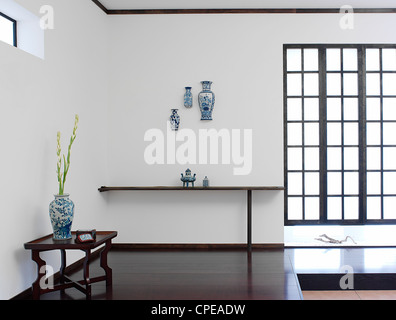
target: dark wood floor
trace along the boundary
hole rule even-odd
[[[260,250],[256,249],[250,254],[243,250],[166,250],[154,251],[111,250],[108,257],[109,265],[113,271],[113,285],[109,288],[102,282],[92,284],[92,300],[185,300],[303,300],[301,290],[340,290],[339,281],[346,271],[345,266],[352,267],[354,274],[354,289],[371,290],[396,290],[396,248],[296,248],[281,250]],[[41,300],[85,300],[85,295],[71,287],[63,293],[57,292],[47,293],[41,296]],[[94,277],[104,274],[97,259],[91,263],[90,276]],[[69,276],[75,280],[82,280],[82,271],[77,271]]]
[[[284,250],[254,250],[250,255],[245,251],[241,250],[233,251],[189,251],[185,250],[175,251],[136,251],[114,250],[110,251],[108,257],[109,265],[113,271],[113,284],[111,288],[107,288],[104,283],[96,283],[92,285],[92,299],[109,300],[301,300],[302,296],[298,281],[289,258]],[[74,289],[65,289],[65,293],[55,292],[47,293],[41,296],[41,300],[85,300],[85,295]],[[96,260],[91,263],[90,277],[102,274],[102,270],[99,266],[99,262]],[[71,275],[73,279],[78,280],[82,278],[80,271]]]

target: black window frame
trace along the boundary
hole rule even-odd
[[[365,225],[388,224],[396,224],[396,219],[384,219],[384,197],[386,197],[383,192],[383,158],[384,144],[379,145],[381,154],[381,170],[376,170],[381,172],[381,219],[367,219],[367,153],[366,128],[367,122],[366,115],[366,103],[368,95],[366,93],[366,76],[369,71],[366,71],[366,50],[371,48],[380,49],[382,60],[382,49],[391,48],[396,50],[396,44],[283,44],[283,67],[284,129],[284,183],[285,187],[284,200],[284,222],[286,226],[299,225]],[[359,116],[358,120],[359,134],[359,172],[359,210],[358,219],[352,220],[343,219],[337,220],[327,219],[327,174],[327,125],[326,106],[328,97],[326,91],[326,77],[328,72],[326,69],[326,50],[332,48],[339,49],[350,48],[357,49],[358,59],[358,102]],[[291,73],[287,71],[287,49],[306,49],[312,48],[318,49],[319,97],[319,146],[320,150],[319,161],[319,171],[320,179],[319,186],[320,190],[319,199],[320,205],[319,220],[305,220],[303,211],[303,220],[288,220],[288,142],[287,140],[288,136],[287,127],[289,122],[287,116],[287,102],[288,98],[287,89],[287,75]],[[382,141],[383,111],[382,105],[383,95],[382,76],[384,72],[381,65],[379,70],[381,85],[381,93],[379,97],[381,100],[381,139]],[[306,196],[303,191],[301,196],[303,204]],[[304,157],[303,160],[303,166],[301,172],[304,173]],[[303,79],[304,71],[302,66],[301,73]],[[307,148],[302,141],[302,149]],[[346,71],[340,70],[341,76]],[[300,122],[305,123],[303,116]],[[304,93],[302,92],[301,98],[304,99]],[[345,121],[341,118],[341,124]],[[344,168],[342,168],[342,174],[344,174]],[[396,170],[389,170],[395,173]]]
[[[16,20],[1,12],[0,11],[0,16],[12,22],[13,24],[13,46],[16,47],[17,47],[17,22]]]

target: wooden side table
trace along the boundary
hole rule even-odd
[[[32,285],[33,299],[40,299],[40,295],[49,292],[60,290],[64,290],[68,288],[73,287],[84,293],[87,300],[91,299],[91,284],[100,281],[106,281],[107,286],[112,286],[112,270],[107,263],[107,255],[111,247],[111,240],[117,236],[117,231],[96,231],[96,241],[92,243],[75,243],[76,234],[72,231],[72,239],[66,240],[53,240],[53,235],[51,234],[24,244],[25,249],[32,250],[32,260],[36,262],[38,269],[38,277]],[[61,254],[60,283],[49,288],[41,288],[40,283],[41,279],[45,276],[45,270],[46,262],[40,258],[40,251],[60,250]],[[85,256],[83,266],[83,280],[78,281],[74,281],[65,275],[66,261],[66,250],[81,250],[85,252]],[[100,266],[104,269],[105,275],[92,278],[89,277],[89,265],[92,250],[104,244],[105,244],[100,253]]]

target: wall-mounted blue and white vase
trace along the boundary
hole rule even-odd
[[[193,104],[193,96],[191,91],[192,87],[185,87],[184,101],[184,106],[187,108],[191,108]]]
[[[177,131],[179,129],[180,121],[180,117],[177,112],[179,110],[177,109],[171,109],[172,111],[172,113],[170,117],[170,124],[171,128],[173,131]]]
[[[73,201],[69,199],[69,194],[62,195],[54,195],[55,199],[50,203],[49,208],[49,214],[53,230],[53,240],[64,240],[72,238],[71,231],[72,223],[74,215],[74,205]]]
[[[201,113],[201,120],[212,120],[212,113],[215,102],[215,95],[211,90],[212,81],[203,81],[201,82],[203,89],[200,93],[199,92],[198,99],[199,105]]]

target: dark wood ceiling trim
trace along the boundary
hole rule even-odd
[[[98,0],[91,0],[96,4],[105,12],[109,15],[145,15],[168,14],[335,14],[340,13],[340,8],[288,8],[257,8],[213,9],[135,9],[108,9]],[[396,13],[396,8],[353,8],[353,13]]]
[[[340,9],[293,9],[247,9],[243,8],[241,9],[151,9],[129,10],[108,10],[108,15],[138,15],[171,14],[340,14]],[[371,8],[367,9],[354,9],[353,13],[396,13],[396,8],[375,8],[377,9]]]
[[[296,13],[296,9],[144,9],[130,10],[109,10],[108,14],[113,15],[138,15],[171,14],[232,14],[263,13]]]
[[[107,14],[109,13],[109,10],[98,0],[92,0],[95,4]]]

